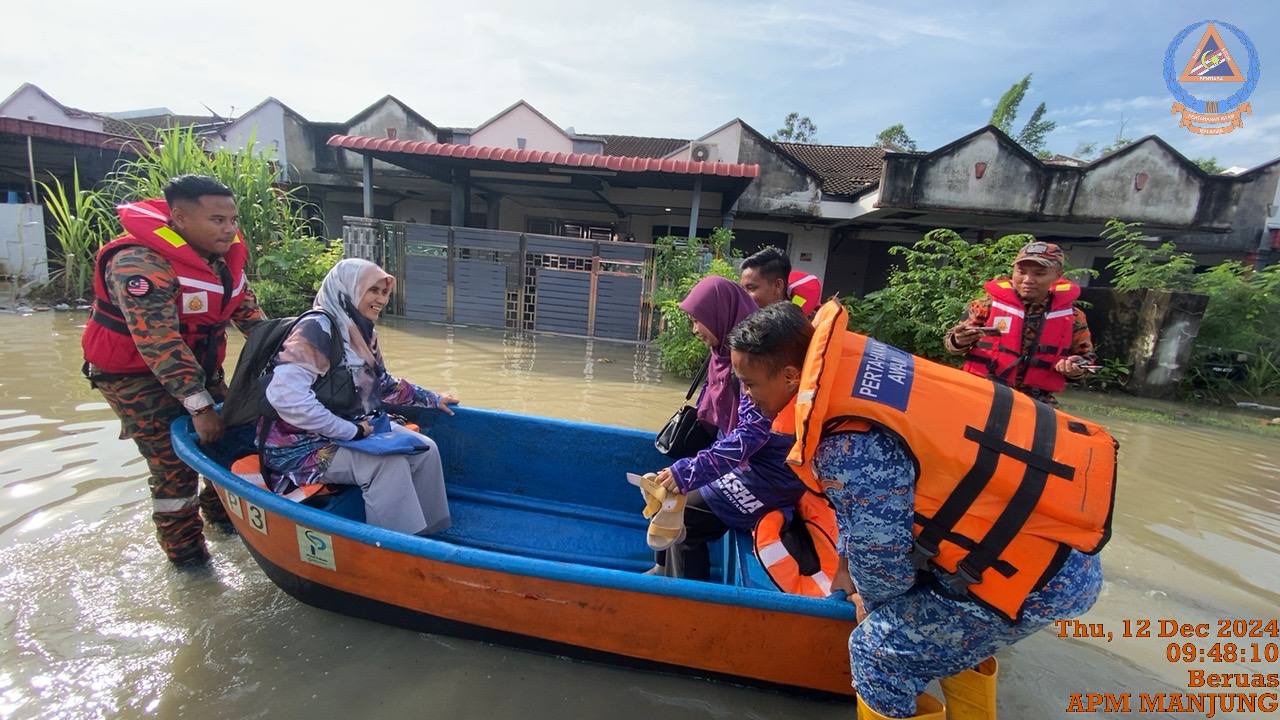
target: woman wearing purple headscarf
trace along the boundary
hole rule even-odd
[[[737,284],[723,277],[708,276],[695,285],[679,306],[691,318],[694,332],[710,349],[710,354],[707,380],[697,404],[697,415],[713,435],[719,437],[734,429],[737,423],[740,392],[738,382],[732,374],[729,349],[721,342],[736,325],[759,308],[748,293]]]
[[[688,495],[685,516],[685,538],[680,544],[682,577],[703,580],[710,579],[710,556],[708,545],[731,528],[750,532],[762,514],[781,507],[792,507],[805,492],[805,486],[784,462],[795,436],[772,432],[772,424],[740,390],[738,379],[732,374],[729,349],[723,341],[731,329],[759,308],[749,294],[735,282],[716,275],[701,279],[679,305],[692,319],[694,333],[710,347],[710,355],[707,382],[698,403],[698,418],[716,430],[717,441],[691,458],[680,459],[658,474],[658,481],[670,489]],[[649,573],[666,574],[666,550],[655,553],[656,566]]]

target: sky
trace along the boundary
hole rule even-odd
[[[98,112],[163,106],[182,113],[240,114],[272,95],[313,121],[343,121],[385,94],[393,94],[437,125],[474,127],[519,99],[527,100],[555,122],[578,132],[696,138],[737,117],[768,135],[794,110],[813,119],[819,143],[872,144],[878,131],[901,122],[923,150],[934,149],[986,124],[996,99],[1025,74],[1034,76],[1015,131],[1040,101],[1059,127],[1047,138],[1050,151],[1072,154],[1081,142],[1111,143],[1120,132],[1133,139],[1156,133],[1188,157],[1215,157],[1222,166],[1253,167],[1280,155],[1280,2],[1003,2],[686,2],[562,2],[519,0],[452,2],[250,2],[176,3],[57,0],[7,4],[0,52],[0,98],[26,82],[35,83],[65,104]],[[1244,127],[1224,136],[1200,136],[1179,128],[1161,70],[1165,49],[1183,27],[1209,18],[1233,23],[1255,42],[1263,70]],[[1229,48],[1240,58],[1247,56],[1234,37],[1224,32]],[[1180,50],[1189,58],[1200,30]]]

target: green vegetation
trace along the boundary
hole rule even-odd
[[[993,125],[1012,137],[1027,150],[1045,158],[1050,154],[1046,149],[1046,141],[1048,134],[1056,128],[1056,122],[1044,119],[1046,112],[1046,104],[1042,102],[1036,107],[1027,121],[1016,135],[1013,131],[1013,124],[1018,114],[1019,107],[1030,87],[1032,75],[1028,74],[1020,81],[1013,84],[996,103],[989,121]]]
[[[69,192],[56,177],[52,184],[41,183],[43,202],[53,220],[51,231],[58,244],[50,263],[49,290],[69,299],[87,298],[92,291],[94,259],[98,249],[118,233],[119,227],[110,198],[101,190],[81,188],[77,166],[73,171],[73,183]]]
[[[905,259],[904,266],[893,270],[884,289],[872,292],[861,299],[845,299],[852,329],[930,359],[953,361],[945,352],[942,341],[945,332],[964,317],[968,303],[980,295],[983,284],[992,278],[1008,275],[1013,260],[1023,245],[1034,240],[1031,235],[1015,234],[972,244],[950,229],[935,229],[911,246],[893,247],[890,252]]]
[[[1198,293],[1208,296],[1208,304],[1196,339],[1192,370],[1185,379],[1182,389],[1183,396],[1201,399],[1225,399],[1242,395],[1252,399],[1280,397],[1280,265],[1258,271],[1237,261],[1226,261],[1198,273],[1191,254],[1177,251],[1172,242],[1150,247],[1137,225],[1113,220],[1107,224],[1102,237],[1109,239],[1116,258],[1107,266],[1116,272],[1114,286],[1122,290],[1155,289]],[[1213,356],[1231,358],[1244,356],[1236,378],[1210,375],[1201,368],[1202,360]]]
[[[715,228],[705,246],[699,241],[683,237],[667,236],[656,239],[655,267],[657,287],[653,300],[660,317],[660,327],[655,343],[661,354],[661,367],[665,371],[690,378],[705,361],[709,350],[693,333],[690,319],[677,305],[700,279],[709,275],[718,275],[737,281],[737,275],[730,250],[733,232],[724,228]]]
[[[176,128],[162,132],[155,141],[140,139],[141,156],[121,163],[99,189],[80,189],[78,175],[69,194],[58,179],[44,186],[44,201],[55,221],[51,229],[60,247],[53,263],[53,290],[68,298],[87,297],[91,292],[93,258],[100,246],[123,232],[112,208],[119,203],[163,196],[162,189],[169,179],[184,174],[212,175],[230,188],[236,199],[241,231],[250,249],[250,279],[266,312],[274,316],[295,314],[310,307],[318,282],[341,256],[341,243],[330,243],[314,234],[306,219],[308,207],[291,191],[278,186],[279,168],[270,155],[255,148],[252,139],[245,149],[207,151],[201,139],[189,129]]]
[[[815,142],[817,137],[817,127],[808,116],[802,116],[797,112],[791,112],[784,118],[784,125],[771,135],[770,139],[774,141],[805,143]]]

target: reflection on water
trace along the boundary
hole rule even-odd
[[[849,717],[848,708],[719,684],[617,669],[390,628],[301,606],[273,586],[256,567],[237,538],[210,533],[215,562],[205,573],[171,571],[152,541],[143,464],[101,398],[79,377],[81,315],[44,313],[24,318],[0,314],[0,643],[0,717],[339,717],[361,716],[540,717]],[[1273,615],[1280,602],[1280,459],[1274,440],[1213,428],[1152,426],[1112,420],[1122,451],[1114,538],[1104,553],[1107,581],[1101,600],[1085,619],[1117,627],[1125,617],[1177,618],[1184,622]],[[651,350],[638,346],[390,321],[380,333],[391,371],[481,407],[655,429],[675,410],[687,386],[681,379],[663,379]],[[1166,640],[1065,640],[1044,632],[1003,654],[1002,715],[1013,718],[1061,717],[1070,693],[1185,690],[1186,671],[1163,660]]]

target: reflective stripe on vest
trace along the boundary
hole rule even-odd
[[[230,275],[225,286],[216,282],[218,274],[170,226],[159,224],[136,235],[125,235],[102,247],[95,260],[94,309],[81,339],[86,361],[105,374],[145,374],[151,372],[132,339],[122,309],[114,303],[107,289],[106,274],[110,261],[119,250],[136,245],[146,247],[162,256],[172,269],[176,290],[174,297],[182,337],[208,375],[216,374],[225,352],[224,328],[245,296],[247,249],[239,235],[223,260]],[[158,201],[148,201],[127,206],[121,210],[153,220],[163,221],[164,217],[154,206]]]
[[[787,461],[814,492],[822,492],[811,462],[824,435],[849,430],[842,421],[868,422],[898,438],[913,458],[918,473],[915,483],[915,560],[943,583],[948,592],[983,604],[1015,622],[1028,595],[1051,581],[1072,549],[1095,554],[1108,541],[1114,501],[1117,443],[1101,425],[1067,415],[991,380],[920,358],[846,330],[846,311],[837,303],[827,303],[819,312],[801,376],[795,411],[796,443]]]
[[[795,506],[792,526],[799,522],[807,534],[817,556],[818,567],[809,574],[804,574],[797,558],[793,556],[783,540],[783,530],[786,525],[786,516],[783,510],[774,510],[762,516],[753,530],[753,543],[756,556],[774,584],[785,593],[824,598],[831,594],[831,582],[838,569],[839,557],[835,539],[838,535],[834,512],[826,501],[814,493],[806,493]]]
[[[1052,392],[1062,391],[1066,384],[1066,377],[1052,369],[1056,362],[1069,354],[1074,328],[1074,300],[1080,295],[1079,287],[1066,280],[1060,280],[1053,286],[1049,309],[1037,320],[1033,316],[1032,321],[1039,323],[1038,334],[1027,353],[1023,353],[1025,310],[1011,283],[1006,280],[994,280],[984,285],[992,304],[987,324],[1002,329],[1002,335],[995,338],[982,338],[967,352],[964,370],[977,375],[986,376],[1006,384]]]

